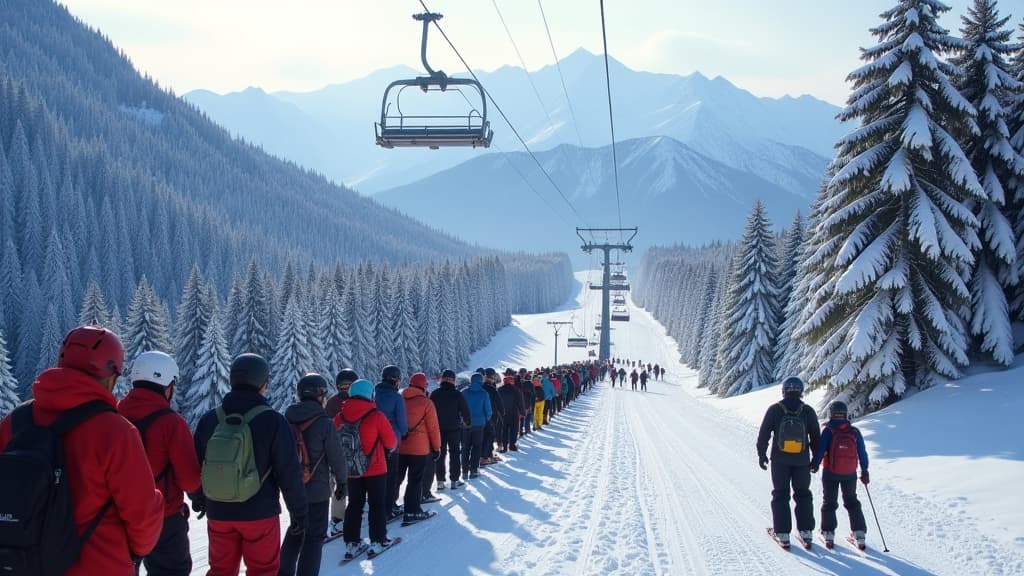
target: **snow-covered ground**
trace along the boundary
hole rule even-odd
[[[872,477],[871,492],[890,552],[885,554],[862,488],[869,529],[866,555],[842,544],[834,551],[782,551],[764,535],[769,522],[769,476],[757,467],[754,440],[763,410],[779,396],[777,386],[725,401],[695,390],[696,374],[678,362],[674,344],[657,321],[631,305],[631,322],[614,324],[612,354],[669,367],[665,382],[650,382],[646,394],[602,385],[521,444],[522,452],[508,454],[507,462],[486,468],[481,477],[459,492],[442,492],[438,518],[409,528],[389,527],[390,536],[403,536],[403,543],[378,559],[338,567],[343,545],[334,543],[325,547],[321,574],[477,575],[482,574],[563,575],[573,574],[670,575],[699,574],[956,574],[1024,574],[1024,504],[1015,490],[1024,484],[1023,443],[1014,425],[1024,406],[1024,366],[998,373],[977,374],[955,384],[922,393],[858,422],[868,437]],[[582,287],[576,303],[549,314],[520,316],[471,360],[471,366],[542,366],[553,362],[553,335],[548,320],[568,320],[574,312],[582,330],[583,306],[596,317],[598,294],[585,291],[586,272],[577,275]],[[194,575],[206,573],[205,522],[193,522]],[[586,359],[586,349],[566,349],[564,330],[560,339],[559,361]],[[815,507],[820,506],[820,490],[815,482]],[[839,509],[840,527],[845,526],[845,510]]]

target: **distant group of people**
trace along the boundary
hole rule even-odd
[[[646,363],[646,365],[641,361],[635,361],[626,359],[612,358],[608,370],[611,380],[612,388],[618,382],[620,387],[624,387],[627,377],[629,378],[632,390],[636,392],[639,381],[641,391],[647,391],[647,382],[652,378],[660,381],[664,375],[664,369],[657,364]],[[626,368],[631,368],[631,371],[627,374]]]
[[[0,530],[0,569],[11,574],[135,574],[142,565],[151,576],[184,576],[191,573],[188,494],[192,512],[207,519],[209,576],[237,575],[243,561],[250,576],[318,574],[323,544],[336,536],[344,539],[346,558],[384,552],[391,544],[386,523],[401,517],[404,526],[433,517],[422,505],[439,500],[431,490],[458,489],[480,474],[480,468],[501,461],[499,454],[519,450],[518,440],[542,428],[592,386],[605,364],[590,362],[529,371],[478,369],[463,383],[451,369],[439,374],[435,388],[424,373],[413,374],[404,388],[398,367],[385,367],[376,386],[347,368],[335,375],[333,388],[321,374],[305,374],[294,386],[297,401],[280,414],[265,399],[271,384],[270,364],[261,356],[247,353],[236,356],[230,365],[230,391],[218,406],[201,417],[192,433],[184,419],[171,408],[179,371],[174,358],[162,352],[146,351],[132,361],[130,373],[125,373],[124,349],[117,335],[97,326],[81,326],[71,331],[61,344],[57,366],[41,373],[33,386],[33,398],[0,421],[0,505],[8,516]],[[128,376],[133,388],[119,403],[112,394],[117,378]],[[282,501],[291,521],[282,539],[279,519]],[[364,506],[368,511],[368,544],[362,537]],[[45,463],[47,467],[26,465],[26,458]],[[405,491],[399,504],[399,487],[405,482]],[[47,518],[41,530],[34,519]]]

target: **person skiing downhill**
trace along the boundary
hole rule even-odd
[[[865,545],[866,521],[856,493],[857,469],[858,463],[861,471],[860,480],[866,486],[870,480],[868,470],[868,456],[861,432],[849,422],[847,404],[836,400],[829,407],[829,421],[825,424],[821,436],[822,449],[811,463],[811,471],[816,472],[819,466],[823,464],[822,482],[821,533],[828,547],[832,548],[837,521],[838,495],[841,487],[843,496],[843,504],[849,516],[851,537],[858,547],[863,549]]]
[[[788,548],[792,521],[789,500],[792,487],[798,531],[806,547],[810,545],[815,522],[813,514],[813,498],[810,489],[811,461],[815,458],[819,459],[820,435],[817,418],[813,409],[802,402],[804,383],[799,377],[789,377],[782,384],[783,401],[772,404],[766,412],[761,424],[756,444],[760,467],[764,470],[769,470],[768,447],[771,439],[771,477],[773,485],[771,505],[773,520],[772,531],[781,545]]]

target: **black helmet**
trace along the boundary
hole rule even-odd
[[[307,373],[297,382],[297,395],[300,400],[312,399],[313,400],[318,400],[326,396],[328,387],[328,382],[323,376],[317,373]]]
[[[489,377],[498,375],[496,371],[493,367],[489,367],[484,370],[484,375]]]
[[[235,357],[231,364],[229,380],[232,389],[243,388],[258,390],[269,382],[270,366],[262,356],[252,353],[244,353]]]
[[[346,383],[350,385],[354,382],[359,379],[359,378],[355,371],[349,368],[347,368],[340,371],[337,375],[335,380],[336,386],[340,389],[343,383]]]
[[[401,371],[397,366],[393,365],[387,365],[382,371],[381,379],[385,381],[397,381],[401,379]]]
[[[829,406],[828,412],[830,419],[838,418],[842,418],[844,419],[848,417],[848,408],[845,402],[839,401],[834,401]]]
[[[442,372],[441,378],[442,376],[442,379],[447,378],[452,378],[452,379],[456,378],[456,374],[453,370],[449,369],[447,369]]]
[[[804,383],[799,377],[791,376],[784,380],[782,384],[782,392],[784,396],[793,393],[798,395],[802,395],[804,390]]]

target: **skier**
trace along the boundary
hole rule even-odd
[[[306,530],[308,505],[293,434],[286,418],[271,408],[265,397],[270,384],[270,366],[263,357],[246,352],[236,357],[231,364],[229,380],[231,390],[224,398],[221,405],[201,418],[195,432],[196,453],[202,465],[202,493],[205,497],[204,509],[207,515],[209,569],[207,576],[235,576],[244,560],[249,576],[275,576],[280,568],[280,504],[282,493],[291,518],[288,534],[300,537]],[[249,450],[237,450],[238,445],[247,446]]]
[[[497,390],[498,375],[494,368],[489,367],[484,370],[484,381],[483,388],[488,395],[492,409],[492,415],[484,428],[481,458],[481,465],[489,465],[501,460],[494,455],[494,445],[496,440],[500,438],[503,427],[504,408],[500,395]]]
[[[343,403],[349,396],[349,390],[352,383],[359,379],[357,373],[349,368],[340,370],[335,379],[337,393],[328,400],[325,409],[327,416],[333,420],[340,411]],[[329,534],[334,535],[342,532],[346,500],[345,491],[339,491],[333,484],[335,477],[331,476],[332,485],[331,490],[331,520],[328,530]]]
[[[368,504],[368,519],[370,544],[368,549],[378,555],[393,544],[387,536],[386,522],[392,502],[388,500],[388,481],[386,453],[398,448],[398,440],[390,423],[374,402],[374,386],[368,380],[358,379],[349,388],[350,398],[343,403],[341,411],[335,419],[335,424],[340,429],[346,425],[357,425],[362,452],[367,458],[367,467],[362,475],[355,475],[353,469],[349,467],[348,488],[348,503],[345,514],[343,532],[346,545],[345,559],[351,560],[364,549],[360,533],[362,528],[363,508]]]
[[[861,471],[860,479],[866,486],[869,482],[868,458],[862,433],[847,420],[848,412],[846,404],[836,400],[829,407],[829,419],[821,434],[821,450],[811,463],[811,473],[817,472],[819,464],[823,464],[822,487],[821,530],[827,547],[833,547],[835,530],[837,526],[836,511],[838,507],[838,489],[842,488],[843,504],[849,516],[852,539],[861,550],[865,547],[866,521],[856,493],[857,469],[858,463]]]
[[[624,387],[626,376],[627,374],[624,368],[620,367],[617,372],[619,383],[620,383],[620,387]]]
[[[533,413],[535,402],[535,394],[533,384],[525,368],[521,368],[516,378],[516,383],[520,390],[522,396],[524,412],[521,421],[521,428],[520,437],[531,434],[532,429],[533,417]]]
[[[618,375],[618,373],[616,370],[612,369],[610,372],[612,387],[613,389],[615,386]]]
[[[812,458],[819,458],[820,435],[815,411],[801,401],[804,385],[799,377],[789,377],[782,384],[783,400],[771,405],[766,412],[761,424],[756,444],[760,468],[768,470],[769,458],[767,452],[771,436],[771,475],[773,486],[771,506],[773,518],[773,533],[781,545],[788,547],[792,520],[789,505],[791,484],[798,530],[805,547],[810,545],[815,522],[810,480]]]
[[[462,467],[470,479],[478,477],[483,439],[483,428],[492,417],[492,408],[488,394],[483,388],[483,376],[479,373],[474,373],[471,378],[470,386],[462,392],[470,411],[471,417],[471,426],[464,435],[464,445]]]
[[[45,559],[65,567],[64,576],[86,576],[100,574],[134,574],[134,558],[146,556],[158,542],[165,509],[161,494],[156,488],[145,450],[133,426],[115,410],[116,401],[111,392],[124,367],[124,350],[118,337],[108,330],[93,326],[81,326],[69,331],[60,347],[57,366],[41,373],[31,387],[33,399],[16,408],[0,422],[0,510],[25,510],[25,487],[35,482],[49,483],[50,475],[34,474],[23,458],[8,458],[26,440],[39,439],[39,429],[64,427],[66,432],[59,437],[65,453],[66,481],[70,498],[66,521],[59,526],[43,526],[41,549],[53,553]],[[56,540],[45,541],[46,536],[61,538],[77,536],[81,527],[95,526],[91,536],[85,539],[76,558],[71,557],[72,550],[55,549]],[[25,541],[7,542],[6,530],[0,546],[23,546]],[[46,514],[52,511],[35,506],[27,513]],[[32,556],[30,561],[41,562],[43,557]]]
[[[655,364],[653,370],[654,377],[657,381],[661,379],[661,367],[657,364]]]
[[[640,373],[639,377],[642,391],[646,391],[646,385],[649,377],[648,370],[644,370]]]
[[[631,372],[629,376],[630,378],[632,392],[637,390],[637,383],[639,376],[635,367]]]
[[[499,438],[500,452],[518,451],[517,442],[520,423],[525,413],[524,401],[518,386],[516,386],[514,376],[506,375],[503,380],[503,386],[497,391],[500,393],[504,412],[503,420],[504,424],[502,432]]]
[[[137,427],[158,487],[162,492],[164,505],[163,526],[157,546],[143,560],[147,573],[153,576],[188,576],[192,569],[188,532],[189,507],[184,503],[184,492],[195,493],[200,489],[200,470],[192,435],[186,420],[170,408],[179,373],[178,366],[172,357],[160,351],[147,351],[139,355],[132,363],[130,378],[133,388],[118,405],[118,411]]]
[[[546,403],[545,396],[545,392],[543,388],[543,382],[541,377],[538,373],[533,375],[532,379],[535,400],[534,407],[534,429],[539,431],[544,423],[544,415]]]
[[[440,453],[441,441],[436,410],[434,405],[426,395],[428,380],[425,374],[420,372],[412,375],[409,387],[403,391],[407,415],[413,424],[399,446],[399,482],[408,474],[404,497],[404,510],[403,523],[408,524],[424,520],[430,517],[420,506],[423,495],[423,475],[429,464],[433,471],[433,465]]]
[[[456,375],[454,371],[447,369],[442,373],[440,386],[431,393],[430,398],[434,405],[437,414],[441,440],[440,452],[435,465],[435,471],[438,490],[445,490],[445,457],[447,452],[451,488],[456,489],[463,485],[461,478],[462,430],[471,422],[471,415],[464,396],[455,388]]]
[[[555,387],[547,374],[543,374],[541,378],[541,383],[543,388],[545,401],[544,410],[544,424],[549,424],[554,410]]]
[[[376,387],[375,396],[377,407],[387,418],[392,427],[393,433],[400,443],[408,431],[408,424],[405,403],[398,390],[401,377],[401,371],[397,366],[389,365],[382,370],[381,381]],[[390,509],[388,516],[389,520],[403,514],[403,507],[397,504],[399,486],[398,467],[398,451],[396,450],[387,454],[387,502]]]

